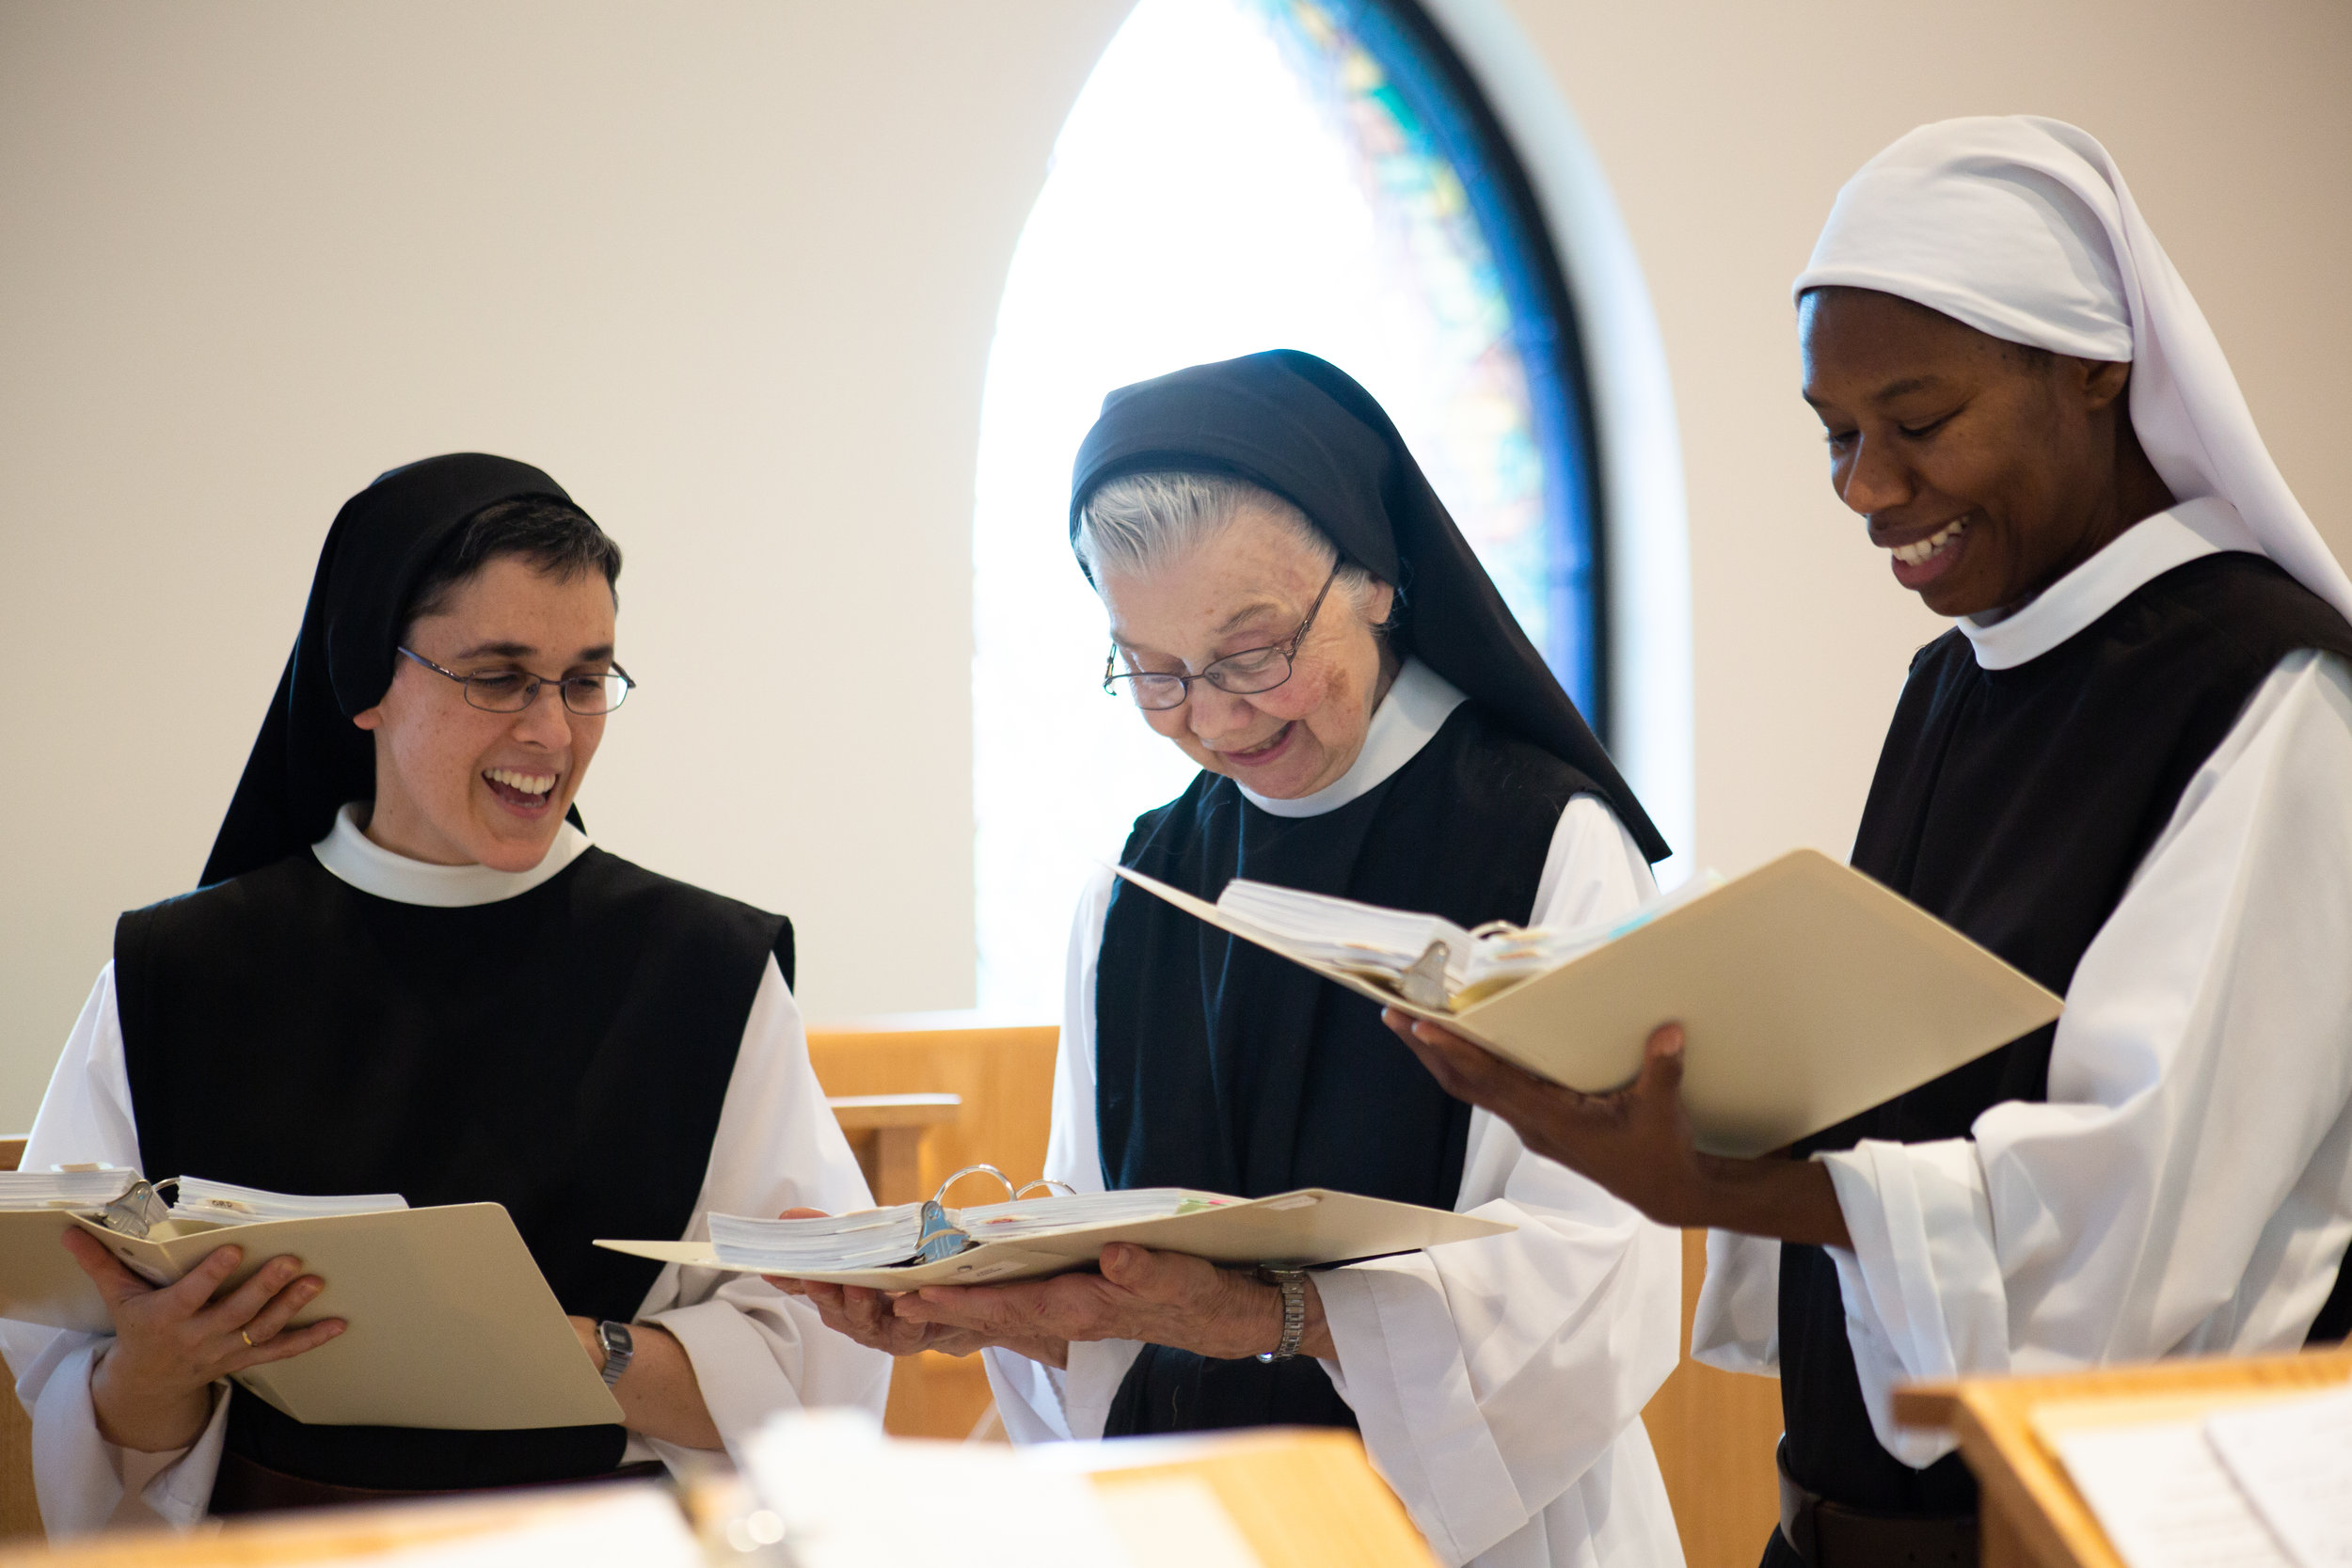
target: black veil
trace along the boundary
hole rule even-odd
[[[1407,592],[1398,642],[1529,741],[1568,764],[1591,781],[1653,863],[1672,852],[1593,732],[1517,621],[1382,408],[1354,378],[1319,357],[1295,350],[1275,350],[1185,369],[1112,391],[1079,451],[1074,468],[1069,526],[1074,543],[1088,498],[1109,479],[1148,471],[1216,471],[1243,479],[1289,499],[1335,542],[1343,558]]]
[[[487,454],[459,453],[430,458],[389,471],[343,504],[321,552],[301,628],[201,877],[207,886],[271,863],[325,837],[345,801],[373,798],[375,784],[373,737],[350,721],[381,700],[392,677],[400,611],[421,573],[452,531],[488,505],[521,497],[570,498],[548,475],[528,465]]]

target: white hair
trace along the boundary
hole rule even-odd
[[[1332,586],[1361,611],[1377,579],[1369,570],[1352,563],[1343,566],[1337,546],[1299,507],[1273,491],[1233,476],[1202,472],[1163,471],[1122,475],[1100,485],[1086,501],[1075,545],[1090,578],[1099,587],[1105,574],[1147,574],[1163,569],[1224,533],[1246,510],[1266,518],[1328,570],[1341,566]]]

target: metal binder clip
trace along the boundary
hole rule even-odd
[[[984,1173],[994,1177],[1006,1189],[1009,1198],[1017,1196],[1011,1180],[993,1164],[981,1164],[964,1166],[947,1177],[920,1209],[921,1228],[916,1258],[923,1262],[934,1262],[952,1257],[973,1244],[969,1236],[949,1219],[943,1200],[953,1184],[967,1175]]]
[[[1399,990],[1406,1000],[1421,1006],[1450,1010],[1446,974],[1451,951],[1445,942],[1433,941],[1417,961],[1401,974]]]
[[[153,1227],[168,1219],[168,1206],[153,1185],[141,1178],[133,1183],[120,1196],[104,1206],[97,1216],[99,1223],[109,1229],[127,1236],[143,1239],[149,1236]]]

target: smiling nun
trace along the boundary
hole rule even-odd
[[[1506,1125],[1442,1095],[1364,1000],[1113,879],[1106,869],[1086,894],[1075,923],[1046,1174],[1083,1192],[1177,1185],[1253,1196],[1317,1185],[1507,1220],[1517,1233],[1277,1280],[1129,1245],[1105,1249],[1100,1270],[1033,1285],[930,1291],[895,1301],[804,1286],[847,1330],[896,1351],[983,1349],[1007,1429],[1020,1441],[1286,1424],[1353,1426],[1445,1562],[1679,1564],[1675,1528],[1639,1412],[1677,1360],[1679,1243],[1591,1182],[1525,1150]],[[1312,356],[1272,352],[1182,371],[1112,393],[1078,456],[1070,517],[1073,546],[1107,611],[1113,646],[1104,683],[1202,769],[1183,796],[1137,819],[1123,863],[1212,900],[1234,876],[1480,922],[1581,923],[1629,911],[1654,890],[1647,863],[1666,847],[1553,675],[1534,651],[1382,410],[1357,382]]]
[[[1797,290],[1805,397],[1826,427],[1833,483],[1904,587],[1957,624],[1915,657],[1857,832],[1852,862],[2066,996],[2061,1021],[1801,1145],[1793,1161],[1698,1157],[1678,1111],[1679,1030],[1661,1029],[1632,1090],[1593,1101],[1538,1083],[1438,1030],[1415,1031],[1438,1077],[1665,1223],[1715,1227],[1693,1347],[1719,1365],[1781,1373],[1783,1520],[1766,1561],[1974,1563],[1977,1489],[1945,1434],[1896,1427],[1889,1395],[1899,1380],[2065,1369],[2176,1354],[2284,1351],[2344,1334],[2352,1310],[2342,1270],[2352,1224],[2352,587],[2270,459],[2215,337],[2100,144],[2078,128],[2042,119],[1982,117],[1918,129],[1869,162],[1842,191]]]
[[[79,1232],[68,1240],[110,1307],[114,1332],[96,1336],[0,1324],[0,1339],[31,1418],[40,1509],[52,1534],[398,1494],[595,1478],[720,1446],[782,1407],[834,1403],[882,1407],[889,1361],[822,1330],[814,1313],[750,1280],[680,1271],[591,1247],[593,1236],[696,1236],[707,1212],[866,1208],[871,1199],[812,1073],[792,991],[789,922],[644,870],[592,845],[570,810],[611,716],[633,684],[614,657],[619,547],[542,471],[500,457],[458,453],[395,469],[345,504],[324,547],[298,640],[197,893],[128,913],[40,1108],[26,1166],[94,1161],[300,1194],[401,1193],[413,1205],[503,1203],[627,1417],[627,1425],[492,1432],[306,1426],[225,1381],[241,1369],[308,1353],[342,1331],[338,1321],[289,1326],[322,1286],[287,1257],[214,1304],[239,1249],[218,1248],[175,1287],[151,1290]]]

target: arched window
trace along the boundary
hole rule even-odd
[[[1387,407],[1523,624],[1588,715],[1604,723],[1596,494],[1583,383],[1563,278],[1520,169],[1460,63],[1412,0],[1141,0],[1091,75],[1056,145],[1052,167],[1010,268],[984,390],[975,528],[975,784],[979,1002],[987,1009],[1052,1017],[1058,1002],[1071,909],[1094,863],[1115,856],[1136,815],[1182,790],[1193,767],[1097,683],[1108,643],[1103,613],[1066,545],[1067,482],[1076,447],[1107,389],[1188,364],[1279,346],[1314,351],[1357,375]]]

